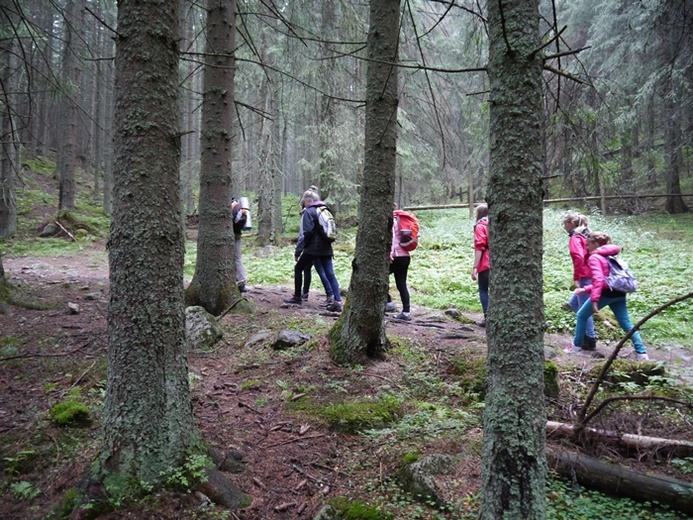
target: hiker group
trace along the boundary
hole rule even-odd
[[[317,187],[311,186],[303,195],[300,201],[301,217],[294,255],[294,291],[292,296],[284,300],[286,305],[299,306],[308,299],[312,279],[310,270],[314,267],[325,289],[326,297],[323,305],[329,312],[342,312],[342,304],[339,284],[334,272],[332,244],[336,238],[337,232],[333,215],[325,203],[321,200]],[[410,253],[418,246],[418,222],[413,213],[395,209],[393,210],[392,241],[389,272],[394,275],[395,281],[402,303],[402,311],[392,318],[411,322],[409,291],[407,285],[407,276],[410,263]],[[389,293],[384,312],[396,312],[395,306]]]
[[[587,216],[569,212],[563,219],[563,227],[569,235],[569,252],[573,266],[574,290],[568,302],[570,309],[577,314],[573,342],[565,349],[566,353],[577,354],[596,350],[597,343],[593,315],[605,306],[609,306],[621,328],[628,334],[633,329],[626,303],[626,294],[637,289],[637,283],[625,263],[617,257],[622,248],[612,243],[609,234],[589,231]],[[329,208],[321,199],[317,187],[311,186],[300,198],[301,217],[294,255],[294,291],[292,296],[284,300],[285,305],[300,306],[309,298],[312,267],[316,270],[325,290],[326,298],[322,305],[330,312],[342,312],[341,290],[333,266],[333,243],[337,235],[335,220]],[[411,322],[410,296],[407,281],[412,251],[418,246],[419,226],[415,214],[398,209],[394,204],[392,219],[392,242],[389,258],[389,274],[394,275],[395,284],[401,299],[402,310],[392,318]],[[474,257],[471,279],[477,282],[483,317],[476,325],[485,328],[489,305],[490,256],[489,251],[489,209],[487,203],[477,204],[473,236]],[[234,205],[234,230],[236,238],[236,271],[239,288],[245,291],[245,272],[240,255],[240,230],[249,225],[247,198],[245,207],[240,202]],[[635,330],[630,336],[637,360],[648,360],[648,355],[639,333]],[[396,307],[388,292],[385,313],[396,313]]]

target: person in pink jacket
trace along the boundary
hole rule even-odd
[[[601,232],[592,232],[587,236],[588,264],[591,274],[592,284],[584,287],[575,289],[576,294],[587,293],[590,299],[577,311],[576,326],[573,342],[565,351],[571,353],[580,353],[582,349],[582,342],[584,338],[587,319],[604,307],[609,306],[622,329],[627,333],[633,328],[626,305],[626,294],[620,291],[611,290],[605,281],[609,274],[609,264],[606,257],[616,255],[620,252],[620,247],[611,243],[611,238],[608,234]],[[634,331],[630,339],[634,346],[636,354],[636,360],[644,361],[649,359],[646,349],[638,331]]]
[[[392,240],[390,255],[389,274],[394,274],[395,282],[397,288],[402,302],[402,312],[392,318],[405,321],[411,321],[410,306],[410,296],[407,285],[408,270],[411,259],[409,251],[402,248],[399,241],[400,233],[400,226],[399,219],[396,214],[393,215]],[[395,307],[388,292],[388,300],[386,306],[386,312],[395,312]]]
[[[483,203],[477,206],[476,211],[476,222],[474,226],[474,264],[471,276],[472,280],[478,281],[478,290],[481,304],[484,315],[484,319],[476,324],[485,328],[489,302],[489,270],[490,266],[489,251],[489,239],[488,218],[489,210],[487,204]]]
[[[573,265],[573,280],[575,288],[584,288],[592,283],[590,270],[587,261],[588,252],[586,242],[586,237],[589,232],[587,216],[575,213],[567,213],[563,219],[563,227],[569,235],[569,252]],[[596,337],[593,318],[590,316],[586,322],[585,336],[582,346],[582,350],[596,350]],[[590,297],[585,292],[579,294],[573,293],[568,302],[571,309],[576,313]]]

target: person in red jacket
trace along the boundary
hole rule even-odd
[[[477,206],[476,211],[476,222],[474,226],[474,264],[471,276],[472,280],[477,281],[480,300],[484,315],[484,319],[476,324],[484,328],[486,324],[486,319],[489,303],[489,271],[490,263],[489,259],[488,208],[488,204],[482,203]]]
[[[574,213],[567,213],[563,219],[563,227],[569,235],[569,252],[573,265],[573,276],[574,288],[583,288],[592,283],[590,270],[587,264],[587,258],[588,254],[586,242],[586,237],[589,232],[587,216]],[[590,315],[586,323],[585,336],[582,346],[582,350],[596,350],[596,337],[593,319]],[[588,293],[573,294],[567,303],[575,314],[589,298]]]
[[[620,291],[613,290],[604,282],[610,272],[609,263],[606,257],[615,255],[620,252],[620,247],[611,243],[611,238],[608,234],[601,232],[592,232],[587,236],[588,264],[590,269],[592,284],[584,287],[575,289],[576,294],[585,293],[589,295],[589,299],[577,312],[575,333],[572,345],[564,350],[569,353],[580,353],[582,349],[582,342],[584,338],[587,319],[604,307],[609,306],[624,332],[629,333],[633,327],[626,305],[626,294]],[[638,331],[635,331],[630,338],[635,348],[636,360],[643,361],[650,359]]]

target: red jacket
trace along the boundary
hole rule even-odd
[[[474,229],[474,249],[477,250],[482,251],[482,255],[476,272],[479,273],[488,270],[490,266],[488,240],[488,219],[485,217],[476,222]]]
[[[610,271],[607,256],[615,255],[619,253],[621,248],[613,244],[609,244],[596,249],[590,253],[588,259],[588,263],[591,273],[592,284],[585,287],[585,292],[589,294],[591,302],[598,302],[604,289],[609,289],[605,282],[606,277],[608,277]]]
[[[588,250],[586,244],[586,239],[581,233],[572,233],[569,239],[569,251],[573,264],[573,278],[575,282],[578,282],[580,278],[591,278],[591,271],[587,263]]]

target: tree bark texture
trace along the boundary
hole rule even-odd
[[[199,222],[197,260],[194,276],[185,294],[187,305],[200,305],[213,315],[220,315],[239,294],[235,279],[233,218],[231,213],[232,185],[232,131],[234,112],[234,84],[235,0],[208,0],[207,35],[202,111]]]
[[[103,422],[104,443],[99,471],[108,491],[109,476],[116,472],[136,482],[158,483],[167,471],[182,464],[188,455],[198,444],[198,435],[193,416],[187,374],[183,288],[184,236],[180,212],[180,197],[178,175],[180,139],[178,125],[178,0],[130,0],[119,4],[116,62],[115,157],[115,176],[112,220],[109,246],[110,296],[108,323],[108,370]]]
[[[0,14],[0,28],[5,36],[0,42],[0,172],[0,238],[12,237],[17,229],[17,216],[15,188],[16,171],[19,163],[18,158],[16,123],[14,112],[17,108],[13,94],[16,87],[14,77],[17,71],[14,28],[17,22],[11,19],[11,9],[1,9]]]
[[[63,69],[62,78],[64,93],[61,128],[58,138],[58,155],[57,164],[59,184],[59,209],[70,211],[75,210],[76,186],[76,168],[78,149],[78,123],[80,115],[80,87],[82,71],[81,53],[83,48],[84,14],[85,9],[84,0],[70,0],[66,6],[67,16],[70,21],[67,25],[62,65]]]
[[[388,346],[383,317],[387,298],[389,255],[391,244],[392,208],[395,190],[398,90],[398,71],[397,66],[400,6],[400,0],[370,0],[370,26],[367,43],[369,60],[367,75],[364,176],[358,215],[359,220],[349,293],[346,307],[330,333],[331,339],[330,355],[335,362],[343,364],[361,363],[368,359],[382,358]]]
[[[539,28],[538,0],[501,0],[489,3],[490,155],[489,211],[490,247],[490,296],[487,327],[488,355],[488,388],[485,402],[482,483],[482,502],[480,513],[481,519],[539,519],[545,517],[545,415],[543,391],[543,333],[544,319],[542,293],[542,195],[541,178],[543,161],[542,102],[541,78],[542,62]]]

